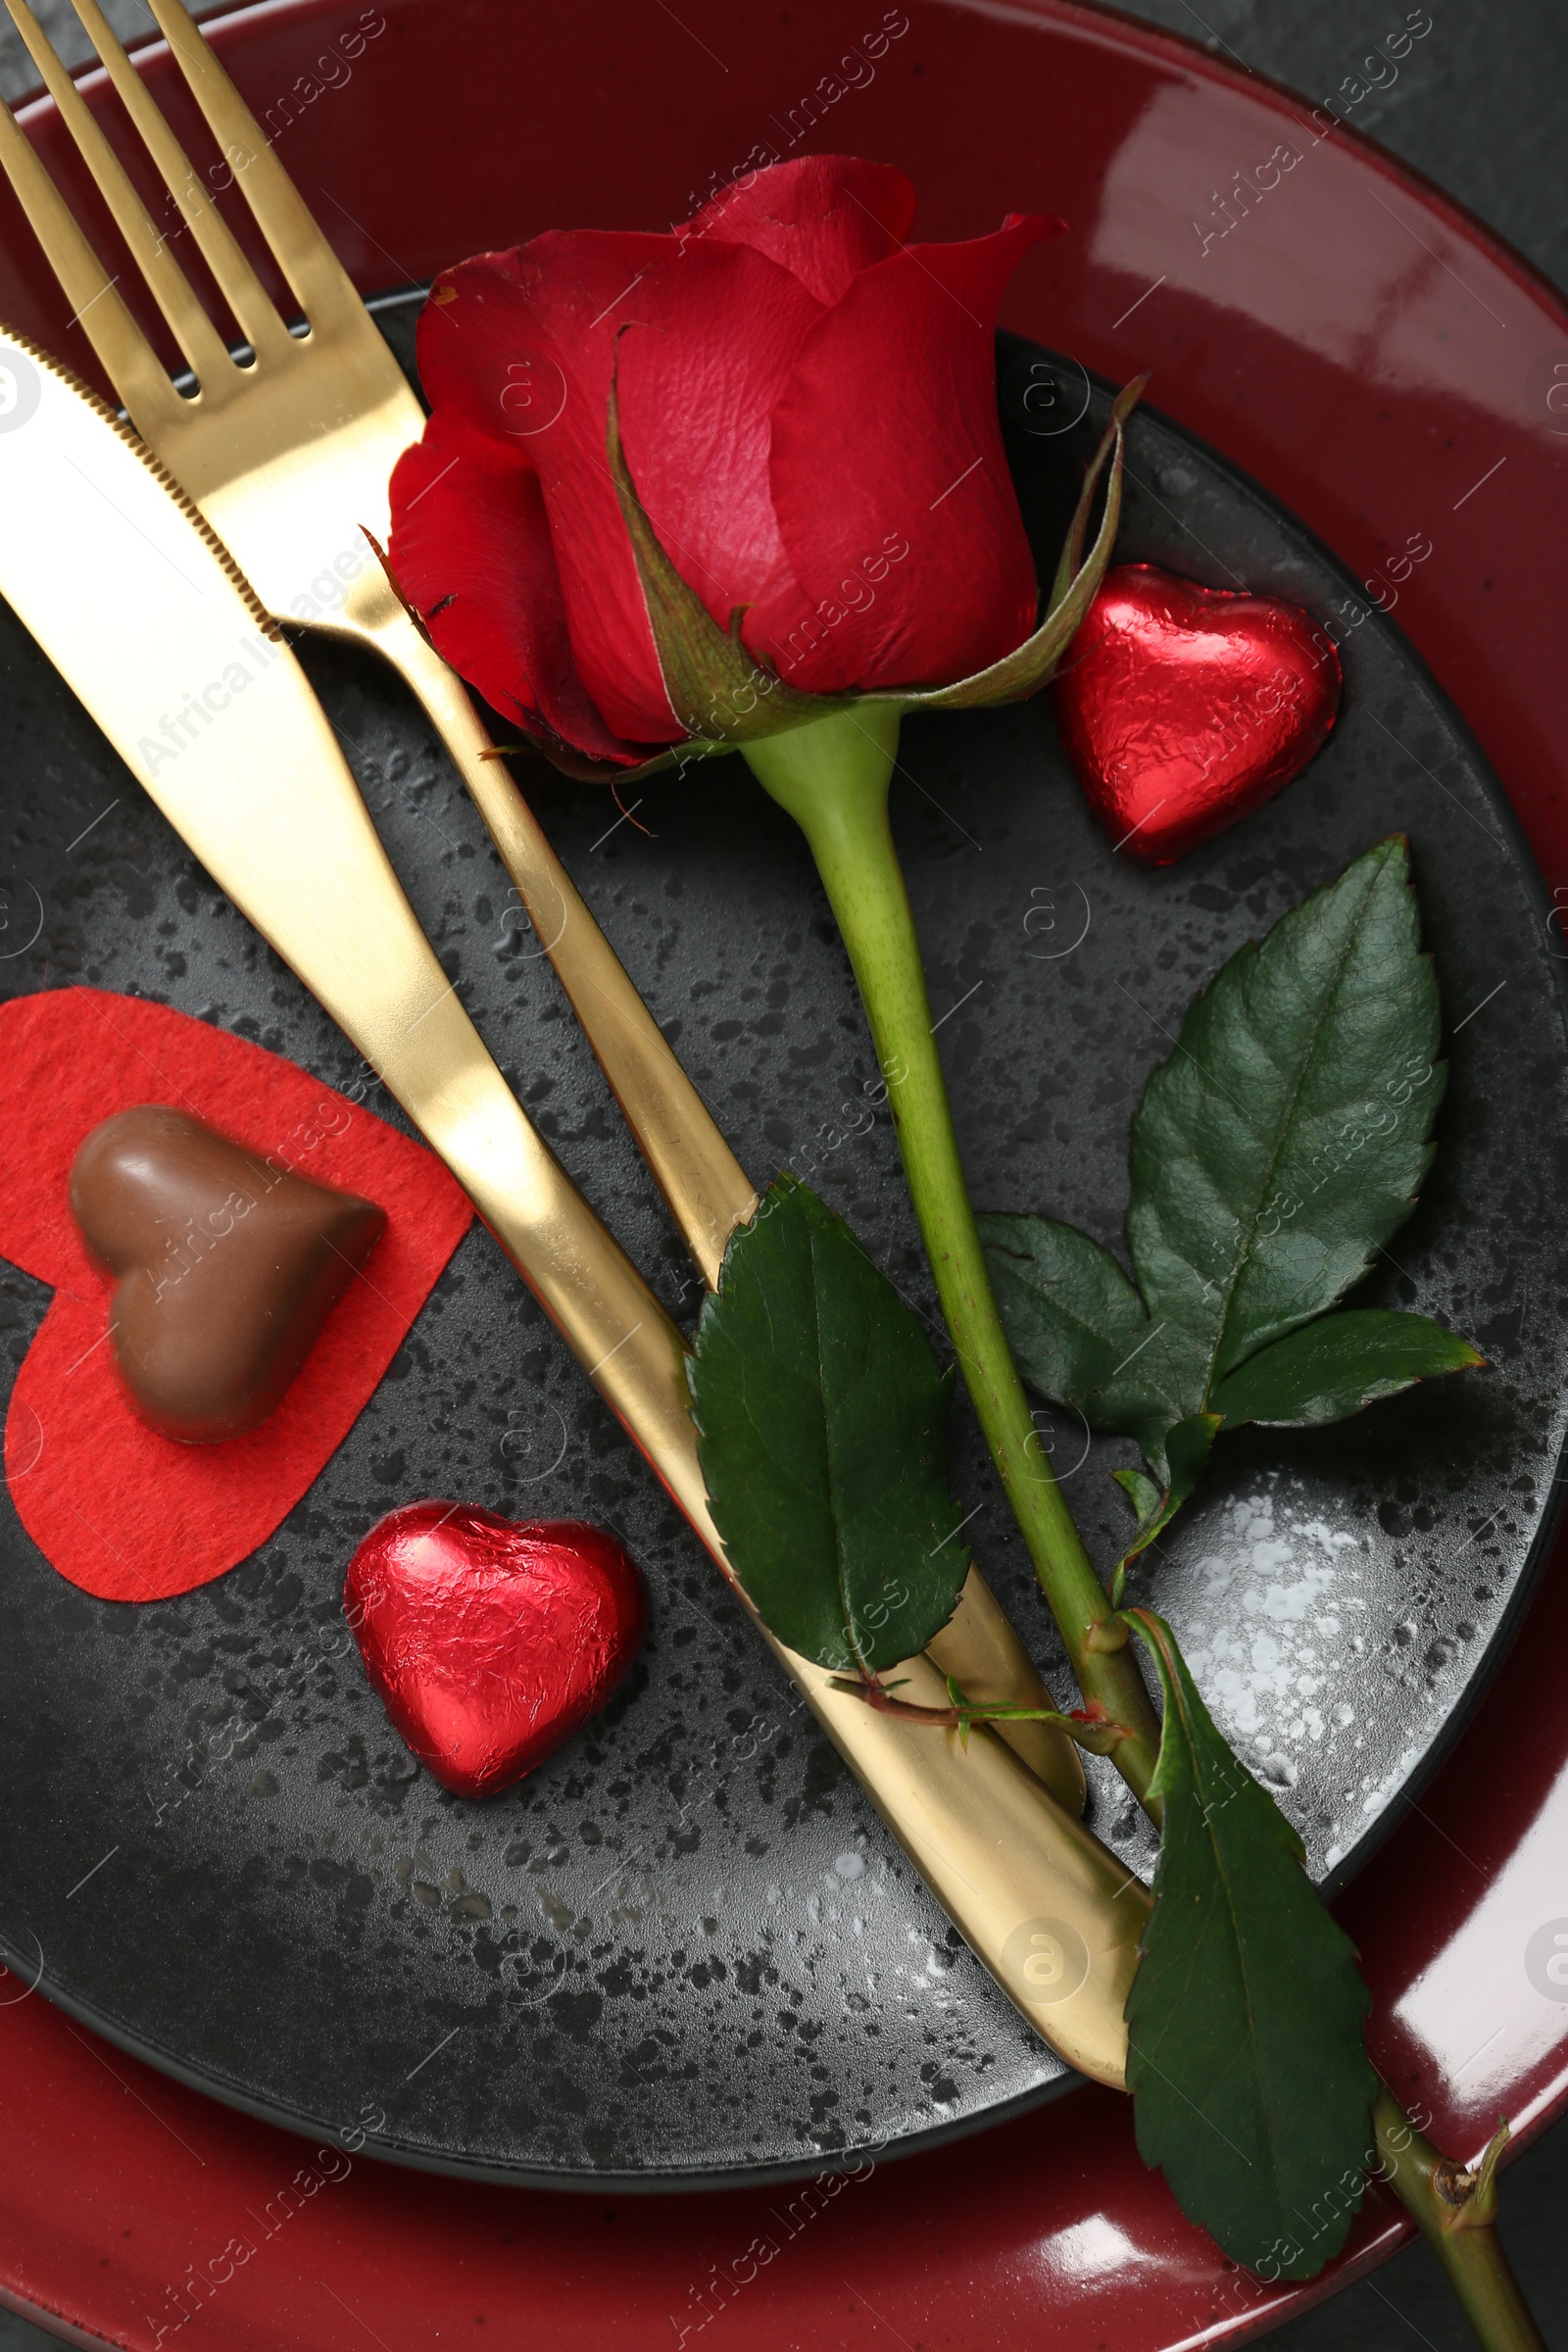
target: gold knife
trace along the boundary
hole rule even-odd
[[[294,658],[221,543],[159,463],[106,406],[23,337],[0,330],[0,590],[193,854],[349,1036],[469,1194],[479,1213],[727,1577],[729,1571],[709,1509],[687,1399],[683,1339],[646,1284],[559,1166],[511,1093],[416,922],[323,712]],[[1127,2040],[1122,2011],[1149,1904],[1145,1888],[990,1731],[958,1738],[897,1721],[831,1688],[827,1672],[770,1643],[941,1903],[1030,2022],[1077,2069],[1121,2086]],[[902,1667],[906,1698],[940,1706],[948,1695],[940,1674],[924,1656]]]

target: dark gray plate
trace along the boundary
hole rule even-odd
[[[24,1979],[158,2066],[270,2119],[320,2134],[369,2119],[371,2149],[420,2165],[559,2187],[686,2187],[814,2171],[871,2145],[914,2148],[1040,2100],[1069,2080],[962,1945],[786,1688],[708,1563],[481,1230],[466,1239],[368,1410],[315,1488],[254,1560],[175,1603],[99,1604],[56,1576],[0,1501],[0,1936]],[[1345,715],[1325,754],[1271,807],[1165,873],[1113,857],[1063,764],[1045,707],[910,723],[896,811],[976,1201],[1047,1209],[1117,1241],[1130,1111],[1192,993],[1232,950],[1390,829],[1407,828],[1453,1043],[1435,1180],[1363,1296],[1437,1313],[1474,1338],[1495,1368],[1408,1396],[1325,1434],[1238,1436],[1141,1585],[1172,1618],[1214,1711],[1298,1822],[1319,1880],[1343,1884],[1433,1767],[1497,1657],[1544,1553],[1562,1433],[1568,1321],[1556,1216],[1568,1155],[1563,1021],[1545,898],[1497,787],[1409,649],[1287,515],[1177,430],[1136,418],[1121,554],[1350,613]],[[842,1209],[907,1296],[932,1299],[886,1118],[854,1133],[875,1069],[847,965],[797,833],[732,760],[643,789],[633,820],[540,764],[526,779],[544,822],[754,1175],[790,1161]],[[367,1685],[339,1607],[348,1553],[383,1509],[432,1492],[526,1516],[587,1515],[617,1529],[648,1573],[653,1629],[633,1678],[609,1711],[528,1782],[482,1805],[453,1799],[411,1761]],[[3,608],[5,866],[14,905],[39,894],[43,931],[0,963],[6,993],[84,982],[152,996],[249,1036],[341,1085],[362,1074],[338,1033],[210,885]],[[681,1251],[474,815],[407,698],[370,663],[319,644],[305,656],[444,963],[547,1137],[680,1317],[698,1302]],[[1068,368],[1049,409],[1010,349],[1003,377],[1018,478],[1049,576],[1086,437]],[[1068,1679],[966,1407],[955,1407],[955,1474],[988,1573],[1061,1690]],[[1128,1452],[1057,1430],[1054,1458],[1097,1556],[1113,1559],[1127,1520],[1107,1471]],[[1113,1776],[1092,1764],[1094,1825],[1143,1869],[1150,1842]],[[0,1268],[8,1382],[47,1305],[39,1285]],[[384,313],[406,344],[409,305]]]

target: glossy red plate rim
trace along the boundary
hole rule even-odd
[[[10,2251],[0,2253],[0,2299],[77,2341],[164,2341],[187,2302],[232,2342],[263,2346],[450,2330],[525,2314],[531,2344],[696,2342],[722,2319],[729,2340],[761,2347],[892,2332],[930,2347],[1012,2340],[1152,2351],[1254,2333],[1371,2266],[1408,2233],[1400,2211],[1378,2189],[1354,2229],[1349,2259],[1304,2291],[1261,2290],[1224,2264],[1135,2159],[1124,2101],[1089,2090],[983,2135],[810,2196],[748,2190],[616,2206],[586,2197],[473,2188],[365,2164],[351,2142],[319,2151],[199,2097],[85,2034],[13,1982],[0,2006],[9,2086],[0,2194]],[[1361,1945],[1378,2003],[1374,2049],[1398,2094],[1421,2104],[1449,2153],[1473,2157],[1505,2102],[1524,2145],[1568,2099],[1568,2006],[1543,2019],[1517,2001],[1488,2043],[1470,1948],[1523,1977],[1506,1936],[1548,1910],[1568,1829],[1568,1750],[1548,1660],[1568,1632],[1568,1579],[1547,1575],[1521,1642],[1415,1812],[1336,1908]],[[1563,666],[1536,660],[1547,543],[1537,507],[1566,456],[1559,445],[1544,467],[1499,395],[1481,418],[1502,435],[1525,490],[1506,544],[1516,571],[1507,624],[1433,598],[1407,603],[1400,619],[1503,777],[1553,891],[1568,873]],[[1227,401],[1150,302],[1135,350],[1114,341],[1112,271],[1046,302],[1035,282],[1005,322],[1112,375],[1157,359],[1157,404],[1263,482],[1359,570],[1378,554],[1368,479],[1399,458],[1347,383],[1338,406],[1347,474],[1305,478],[1307,447],[1272,446],[1255,411]],[[1088,70],[1087,59],[1193,97],[1207,126],[1304,119],[1301,100],[1177,38],[1062,0],[916,10],[922,39],[938,45],[960,20],[978,45],[1037,31],[1054,70]],[[1410,234],[1481,308],[1517,296],[1510,322],[1568,360],[1568,316],[1542,276],[1442,192],[1343,125],[1331,136],[1351,176],[1394,196]],[[279,31],[339,29],[353,15],[326,0],[267,0],[222,22],[215,37],[241,78]],[[229,2278],[197,2292],[194,2264],[222,2267],[203,2238],[290,2174],[313,2176]],[[359,283],[384,286],[397,158],[339,243]],[[1456,515],[1473,495],[1442,448],[1422,460],[1428,488]],[[399,38],[420,33],[408,0],[384,12]],[[1422,420],[1406,385],[1400,420],[1412,438]],[[414,275],[451,254],[398,255]],[[448,24],[485,17],[471,1],[444,11]],[[1256,377],[1288,410],[1290,383]],[[309,2208],[315,2237],[287,2235]],[[490,1],[499,55],[504,10]],[[927,233],[960,233],[939,216]]]

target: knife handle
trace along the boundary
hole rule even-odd
[[[1035,2028],[1079,2071],[1117,2087],[1124,2083],[1126,2033],[1122,2012],[1150,1901],[1141,1884],[989,1729],[968,1740],[884,1715],[831,1687],[831,1676],[769,1638],[776,1654],[914,1864],[979,1956]],[[467,1191],[493,1233],[732,1585],[733,1580],[710,1510],[687,1396],[684,1340],[644,1281],[560,1167],[514,1100],[454,993],[447,992],[381,1064],[382,1074]],[[900,1668],[915,1704],[947,1704],[943,1676],[923,1655]]]
[[[478,809],[540,941],[544,945],[648,1165],[708,1286],[714,1289],[729,1234],[757,1210],[756,1190],[559,858],[504,762],[490,756],[491,741],[461,679],[416,627],[377,568],[362,576],[345,622],[396,667],[423,705]],[[1052,1708],[1055,1703],[977,1565],[973,1566],[956,1616],[931,1646],[931,1656],[971,1697]],[[1081,1814],[1085,1798],[1084,1771],[1074,1742],[1050,1724],[1020,1721],[999,1726],[999,1735],[1065,1804]]]

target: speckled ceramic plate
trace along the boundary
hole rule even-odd
[[[683,2187],[782,2176],[931,2142],[1042,2099],[1069,2080],[949,1928],[486,1235],[466,1240],[367,1412],[312,1491],[254,1560],[175,1603],[99,1604],[58,1579],[0,1503],[0,1938],[29,1983],[154,2063],[261,2115],[424,2166],[560,2187]],[[1131,1109],[1192,993],[1232,950],[1387,831],[1407,830],[1452,1043],[1434,1181],[1363,1297],[1440,1314],[1478,1342],[1494,1367],[1314,1435],[1238,1434],[1143,1585],[1174,1622],[1215,1713],[1298,1824],[1319,1880],[1342,1884],[1431,1771],[1498,1656],[1544,1550],[1562,1437],[1568,1324],[1555,1218],[1568,1146],[1560,939],[1508,808],[1464,730],[1400,637],[1288,515],[1192,440],[1147,414],[1134,420],[1120,556],[1289,596],[1348,625],[1345,714],[1325,754],[1271,807],[1163,873],[1128,864],[1088,817],[1043,706],[908,724],[897,815],[976,1201],[1050,1210],[1117,1242]],[[525,781],[551,834],[754,1176],[789,1161],[827,1194],[909,1296],[931,1299],[888,1125],[849,1133],[874,1068],[849,971],[797,833],[732,761],[646,788],[633,822],[541,765]],[[412,1762],[368,1688],[339,1607],[347,1555],[382,1509],[431,1492],[528,1516],[588,1515],[619,1531],[649,1577],[652,1634],[614,1705],[530,1780],[481,1806],[451,1798]],[[60,913],[0,964],[6,993],[84,980],[172,1002],[344,1082],[356,1061],[318,1008],[228,909],[3,609],[3,858]],[[539,1127],[680,1317],[695,1311],[697,1286],[477,820],[410,702],[367,661],[318,645],[305,655],[424,923]],[[1019,489],[1049,571],[1101,395],[1065,366],[1044,406],[1032,355],[1005,347],[1002,385]],[[988,1573],[1050,1672],[1066,1677],[972,1422],[955,1407],[955,1470]],[[1058,1434],[1055,1458],[1091,1545],[1108,1562],[1126,1522],[1108,1473],[1127,1449]],[[1114,1777],[1092,1765],[1092,1821],[1140,1869],[1151,1849]],[[40,1287],[0,1269],[7,1384],[46,1306]],[[406,353],[408,301],[381,310]]]

